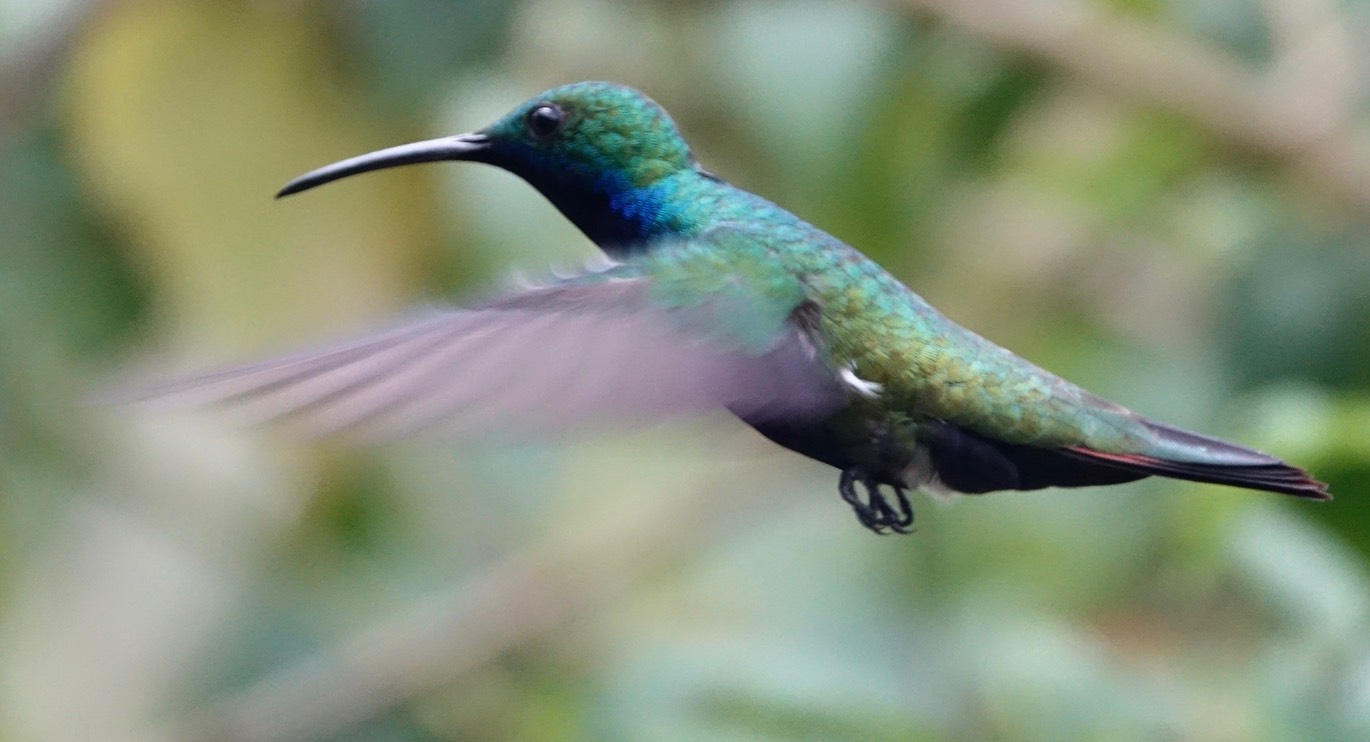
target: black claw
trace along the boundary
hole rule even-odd
[[[858,467],[843,470],[840,478],[839,489],[842,499],[850,505],[861,525],[877,534],[885,534],[887,530],[903,534],[912,533],[915,518],[913,509],[907,497],[905,488],[889,484],[889,488],[894,494],[895,502],[891,503],[881,488],[881,483],[874,480]],[[857,490],[858,482],[866,492],[864,499]]]

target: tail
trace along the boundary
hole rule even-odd
[[[1143,453],[1107,453],[1081,446],[1046,448],[1000,441],[942,421],[931,427],[928,441],[934,469],[942,486],[968,495],[1004,490],[1032,490],[1048,487],[1075,487],[1120,484],[1153,475],[1285,494],[1312,500],[1331,500],[1327,487],[1304,471],[1265,454],[1198,434],[1139,419],[1153,441]]]
[[[1082,447],[1071,447],[1060,449],[1062,453],[1076,459],[1102,464],[1130,472],[1279,493],[1312,500],[1332,500],[1325,484],[1315,479],[1305,471],[1271,456],[1227,442],[1145,420],[1145,425],[1155,437],[1155,443],[1144,453],[1106,453]]]

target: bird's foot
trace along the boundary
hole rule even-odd
[[[881,490],[882,485],[857,466],[842,471],[839,486],[839,491],[843,500],[851,506],[859,522],[874,533],[883,535],[888,531],[903,534],[912,533],[915,518],[913,509],[907,497],[905,488],[893,485],[887,485],[893,494],[894,502]],[[865,492],[864,499],[858,491],[858,483]]]

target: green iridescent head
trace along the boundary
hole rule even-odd
[[[661,178],[681,170],[694,167],[694,158],[674,122],[662,107],[642,93],[624,86],[605,82],[583,82],[551,89],[520,105],[496,123],[476,133],[489,137],[492,143],[491,161],[527,178],[544,169],[585,171],[599,175],[617,173],[634,187],[647,187]]]
[[[279,198],[354,174],[402,165],[447,160],[483,162],[504,168],[528,181],[600,246],[635,244],[671,230],[674,208],[668,188],[655,187],[670,175],[698,169],[693,156],[667,111],[645,95],[625,86],[604,82],[584,82],[553,88],[521,104],[493,124],[479,131],[385,149],[326,166],[293,180],[278,193]]]

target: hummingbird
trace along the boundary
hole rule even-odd
[[[839,492],[862,526],[876,533],[911,532],[915,517],[907,492],[979,494],[998,491],[1122,484],[1154,475],[1328,501],[1328,488],[1301,469],[1246,447],[1156,422],[1082,389],[950,320],[880,266],[852,247],[759,195],[738,188],[701,166],[666,110],[642,93],[612,82],[581,82],[544,91],[479,131],[387,148],[322,167],[287,183],[278,198],[361,173],[417,163],[467,161],[496,166],[524,179],[604,252],[604,264],[473,304],[426,315],[351,342],[187,377],[154,386],[139,396],[194,405],[232,403],[267,418],[286,418],[314,432],[359,431],[387,437],[424,427],[539,435],[589,421],[651,421],[674,415],[724,408],[778,445],[837,468]]]

